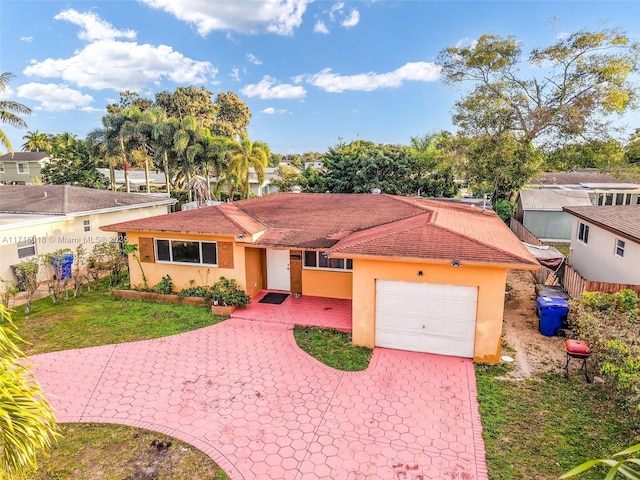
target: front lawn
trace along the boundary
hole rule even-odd
[[[372,354],[372,349],[364,347],[354,346],[351,341],[351,334],[331,329],[295,326],[294,331],[294,336],[299,347],[307,353],[315,358],[319,361],[335,369],[346,371],[359,371],[367,368]]]
[[[33,301],[31,314],[26,319],[23,306],[16,307],[12,317],[21,336],[28,344],[23,347],[27,355],[70,349],[142,340],[166,336],[193,330],[217,323],[226,317],[211,316],[210,308],[187,305],[180,305],[113,299],[104,286],[97,291],[93,290],[75,298],[65,299],[54,305],[49,297]]]
[[[476,365],[476,371],[478,392],[490,480],[554,479],[586,460],[597,458],[609,458],[612,454],[638,442],[640,434],[640,416],[626,410],[613,399],[606,387],[586,384],[581,374],[572,375],[568,380],[558,374],[548,374],[526,380],[508,380],[503,377],[507,366]],[[603,469],[581,475],[578,479],[604,479]]]

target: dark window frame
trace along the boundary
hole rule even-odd
[[[585,223],[579,221],[578,226],[577,239],[581,242],[585,244],[588,244],[589,231],[589,225]]]
[[[353,272],[353,259],[333,258],[324,256],[322,252],[305,250],[303,253],[303,269],[316,270],[346,272]]]

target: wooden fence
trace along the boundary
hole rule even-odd
[[[564,270],[564,274],[562,278],[562,285],[572,298],[580,298],[583,292],[599,291],[607,293],[615,293],[622,290],[629,289],[634,291],[640,294],[640,285],[635,285],[601,282],[589,281],[585,279],[575,270],[570,265],[565,265]]]
[[[519,239],[524,242],[534,245],[545,245],[542,241],[531,232],[520,222],[514,217],[510,217],[510,228]]]

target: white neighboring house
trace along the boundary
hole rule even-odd
[[[27,258],[67,248],[74,252],[79,244],[84,244],[86,251],[90,252],[97,243],[113,241],[117,241],[119,234],[100,231],[101,226],[129,220],[141,219],[168,213],[177,200],[163,195],[127,193],[116,192],[64,185],[0,185],[0,278],[7,280],[15,280],[12,267]]]
[[[640,285],[640,205],[627,205],[613,206],[564,207],[564,211],[574,216],[569,261],[569,265],[579,272],[585,279],[590,281],[636,285]]]

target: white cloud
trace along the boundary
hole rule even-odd
[[[35,110],[53,111],[82,109],[87,110],[93,110],[91,104],[94,100],[92,96],[73,89],[65,85],[36,83],[29,83],[21,85],[17,89],[17,97],[24,98],[40,102],[39,106],[35,107]]]
[[[70,58],[48,58],[42,61],[32,60],[30,65],[22,72],[27,75],[48,78],[58,78],[70,84],[92,89],[141,90],[150,83],[157,84],[164,78],[180,84],[205,84],[217,75],[217,70],[207,61],[197,61],[189,58],[165,45],[139,44],[135,42],[115,40],[115,36],[135,37],[135,32],[123,32],[113,28],[94,14],[82,14],[72,10],[65,10],[55,17],[83,26],[80,37],[91,40],[84,48],[76,50]]]
[[[33,40],[33,36],[22,36],[21,38],[20,36],[20,41],[26,42],[27,43],[31,43]]]
[[[104,40],[109,40],[119,38],[136,39],[136,32],[129,30],[117,30],[109,23],[101,19],[94,13],[81,13],[73,9],[65,9],[53,18],[57,20],[64,20],[82,27],[78,35],[79,38],[87,41]]]
[[[254,55],[250,53],[247,53],[246,56],[247,60],[251,63],[256,65],[260,65],[264,62],[262,60],[258,58]]]
[[[350,28],[355,26],[359,23],[360,17],[359,11],[356,9],[352,9],[350,15],[343,21],[341,25],[346,28]]]
[[[101,40],[90,44],[67,59],[48,59],[33,63],[24,70],[25,75],[60,79],[79,86],[97,89],[113,89],[119,91],[129,89],[138,91],[150,82],[157,83],[165,77],[175,83],[188,84],[206,83],[210,76],[215,76],[217,70],[208,62],[192,60],[164,45],[154,46],[147,44],[140,45],[133,42],[121,42],[113,40]]]
[[[239,69],[237,68],[232,68],[230,75],[233,79],[235,81],[240,81]]]
[[[314,32],[319,33],[326,34],[330,34],[329,30],[326,25],[322,20],[318,20],[315,25],[314,28]]]
[[[288,113],[286,109],[276,109],[273,107],[268,107],[264,109],[263,109],[261,113],[268,114],[268,115],[279,114],[284,114]]]
[[[205,36],[214,30],[229,30],[247,33],[254,33],[260,31],[266,31],[282,35],[289,35],[301,25],[303,16],[307,6],[315,0],[267,0],[233,1],[187,0],[140,0],[152,8],[163,10],[173,15],[180,20],[194,25],[200,35]]]
[[[335,22],[336,20],[336,14],[341,13],[343,13],[342,12],[344,8],[344,3],[342,2],[336,2],[331,8],[329,12],[329,16],[331,20]]]
[[[373,72],[345,76],[334,73],[328,68],[314,74],[295,77],[296,82],[306,81],[307,83],[333,93],[340,93],[348,90],[359,91],[372,91],[384,88],[396,88],[400,86],[406,81],[413,81],[432,82],[438,80],[440,72],[440,66],[430,62],[409,62],[395,70],[381,74]]]
[[[296,86],[288,84],[276,84],[276,79],[269,76],[264,76],[260,83],[248,85],[241,89],[241,93],[249,97],[258,97],[262,99],[298,99],[306,97],[306,90],[301,86]]]

